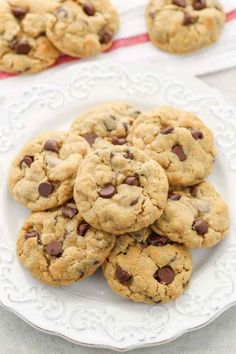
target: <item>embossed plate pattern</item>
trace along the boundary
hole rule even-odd
[[[236,302],[236,242],[235,238],[236,198],[235,180],[236,176],[236,110],[225,101],[221,94],[208,87],[200,81],[181,74],[169,76],[163,72],[157,72],[155,67],[149,64],[137,65],[114,64],[104,62],[97,64],[78,64],[56,74],[49,80],[48,76],[43,74],[38,84],[24,89],[16,89],[13,93],[0,96],[0,215],[0,301],[3,306],[16,314],[37,328],[62,337],[81,345],[110,348],[122,351],[134,348],[159,344],[175,339],[182,334],[205,325]],[[7,191],[7,178],[10,162],[22,144],[44,130],[66,129],[78,112],[98,103],[110,100],[124,100],[135,104],[142,109],[148,109],[161,104],[168,104],[196,112],[214,130],[218,151],[218,156],[214,173],[211,177],[231,207],[232,228],[229,237],[215,248],[208,250],[198,250],[193,252],[194,270],[190,286],[184,295],[174,303],[167,305],[150,306],[132,303],[121,299],[111,292],[99,272],[88,280],[68,287],[57,289],[44,286],[33,279],[19,264],[15,255],[15,241],[19,227],[28,212],[12,200]]]

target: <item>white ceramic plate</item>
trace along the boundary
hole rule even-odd
[[[38,329],[57,335],[81,345],[110,348],[121,351],[168,342],[187,332],[205,325],[236,302],[236,190],[235,186],[236,176],[236,111],[221,95],[198,80],[181,74],[169,76],[163,72],[156,72],[155,66],[114,64],[104,62],[97,64],[77,64],[51,77],[46,73],[41,76],[38,84],[24,89],[16,88],[15,92],[0,96],[0,183],[0,301],[2,305]],[[211,178],[229,204],[231,211],[232,227],[229,237],[215,248],[208,250],[197,250],[193,252],[194,268],[191,285],[185,294],[173,304],[150,306],[126,301],[113,294],[99,272],[88,280],[66,287],[56,289],[45,286],[31,278],[28,272],[20,266],[15,255],[15,240],[20,226],[28,211],[16,204],[9,195],[7,189],[7,175],[11,160],[24,143],[41,132],[50,129],[54,130],[68,128],[78,112],[100,102],[110,100],[124,100],[135,104],[142,109],[149,109],[162,104],[168,104],[198,113],[214,131],[218,148],[218,155],[214,173]]]

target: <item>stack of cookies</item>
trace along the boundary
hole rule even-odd
[[[76,57],[83,58],[93,56],[108,49],[111,45],[114,36],[118,30],[119,24],[119,18],[117,12],[110,2],[110,0],[48,0],[44,1],[36,0],[0,0],[0,70],[10,73],[35,73],[41,71],[54,64],[61,54],[65,54]]]
[[[9,179],[9,189],[15,200],[31,210],[31,214],[24,223],[20,231],[17,243],[17,253],[20,261],[32,274],[35,278],[47,284],[57,286],[69,284],[86,278],[94,273],[98,267],[102,266],[104,275],[110,287],[119,295],[137,302],[150,303],[166,303],[179,297],[189,283],[192,267],[190,248],[212,247],[225,238],[229,228],[229,214],[227,206],[212,184],[204,180],[212,171],[215,158],[215,151],[212,133],[201,120],[191,113],[168,107],[161,107],[150,112],[142,112],[128,104],[115,102],[99,105],[79,115],[67,132],[53,131],[39,136],[23,148],[12,163]]]

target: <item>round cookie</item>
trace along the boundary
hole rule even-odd
[[[41,1],[37,0],[32,1],[28,0],[0,0],[0,70],[11,73],[36,73],[52,65],[59,56],[59,52],[51,43],[45,35],[46,25],[46,18],[44,8]]]
[[[73,193],[74,182],[79,165],[85,155],[89,152],[90,148],[86,140],[81,137],[63,132],[49,132],[39,136],[25,146],[16,157],[11,166],[9,177],[9,188],[11,193],[15,200],[33,211],[41,211],[56,207],[63,204],[72,197]]]
[[[141,113],[140,111],[126,103],[114,102],[107,103],[98,105],[88,111],[81,113],[73,123],[70,130],[73,133],[81,135],[87,140],[91,147],[96,148],[106,145],[120,145],[129,144],[131,140],[132,127],[135,120]]]
[[[88,223],[94,227],[116,235],[118,235],[139,230],[153,223],[161,214],[166,204],[167,197],[168,183],[164,171],[159,164],[152,160],[143,152],[132,147],[105,147],[96,150],[88,155],[86,159],[81,163],[75,183],[74,194],[74,198],[82,216]]]
[[[166,208],[160,219],[153,224],[152,228],[159,233],[166,236],[173,241],[180,243],[190,248],[212,247],[225,238],[230,226],[229,213],[227,205],[215,189],[213,185],[208,182],[203,182],[200,184],[195,186],[175,189],[170,193]]]
[[[73,200],[60,208],[43,212],[32,213],[25,222],[19,234],[17,245],[17,253],[20,261],[32,274],[35,278],[49,285],[57,286],[69,284],[84,279],[94,273],[109,254],[115,243],[115,237],[104,232],[96,230],[91,227],[80,216]]]
[[[122,297],[138,302],[150,304],[157,303],[166,303],[174,300],[182,294],[188,283],[191,275],[192,267],[192,262],[190,253],[185,247],[175,244],[170,244],[168,239],[150,232],[149,230],[143,230],[144,234],[143,241],[140,243],[140,234],[138,238],[134,234],[120,236],[117,240],[114,248],[103,265],[104,276],[112,290]]]
[[[82,58],[92,56],[98,53],[106,50],[112,45],[112,41],[114,36],[118,30],[119,24],[119,18],[117,12],[109,0],[56,0],[53,4],[53,9],[47,23],[47,28],[46,32],[49,38],[56,47],[61,51],[69,55]]]
[[[159,162],[166,172],[170,185],[175,186],[186,186],[196,184],[202,181],[208,175],[212,172],[213,164],[215,157],[215,152],[213,136],[210,130],[195,116],[191,113],[169,107],[162,107],[151,112],[141,114],[135,122],[133,129],[133,145],[147,152],[149,156]]]
[[[180,54],[192,52],[194,51],[210,45],[216,41],[220,35],[225,22],[225,16],[222,5],[216,0],[149,0],[146,10],[146,19],[149,35],[152,43],[163,51]]]

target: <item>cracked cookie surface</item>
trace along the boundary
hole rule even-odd
[[[169,107],[162,107],[151,112],[141,114],[134,123],[133,132],[133,145],[147,152],[149,156],[159,162],[166,172],[170,185],[177,186],[186,186],[195,184],[200,182],[208,175],[212,172],[213,164],[215,157],[215,152],[213,136],[210,130],[202,123],[200,119],[195,116],[191,113]]]
[[[166,236],[173,241],[183,244],[187,247],[193,248],[210,247],[215,245],[225,238],[230,226],[229,213],[227,205],[215,189],[213,185],[208,182],[203,182],[200,184],[195,186],[175,189],[170,193],[166,208],[160,219],[153,224],[152,227],[156,232]]]
[[[150,159],[144,152],[132,147],[105,147],[100,148],[89,154],[85,160],[81,163],[75,183],[74,194],[74,198],[82,216],[88,223],[94,227],[116,235],[123,234],[127,232],[136,231],[153,223],[161,214],[166,204],[167,197],[168,183],[165,173],[161,166],[153,160]]]
[[[82,58],[95,55],[108,49],[111,45],[114,36],[118,30],[119,24],[119,18],[117,12],[109,0],[56,0],[53,4],[47,24],[47,28],[46,33],[53,44],[62,52],[69,55]]]
[[[103,269],[104,275],[111,289],[121,296],[136,302],[141,302],[149,304],[158,303],[166,303],[174,300],[182,294],[190,279],[192,268],[192,262],[190,253],[185,247],[175,244],[170,244],[167,238],[161,237],[153,232],[149,229],[143,229],[138,234],[123,235],[117,238],[115,246],[103,265]]]
[[[59,56],[59,52],[48,39],[45,34],[46,26],[46,15],[41,1],[37,0],[32,1],[28,0],[0,0],[0,70],[11,73],[36,73],[52,65]]]
[[[131,140],[132,127],[135,120],[140,114],[140,111],[128,104],[120,102],[108,102],[110,103],[100,104],[85,112],[80,114],[73,123],[70,130],[73,134],[78,134],[84,137],[94,149],[106,145],[122,145],[129,144]]]
[[[109,254],[115,243],[115,237],[104,232],[96,230],[86,223],[80,216],[76,207],[75,203],[72,201],[55,210],[32,213],[25,222],[19,234],[17,245],[17,253],[20,261],[32,274],[35,278],[49,285],[57,286],[70,284],[83,279],[93,274]]]
[[[165,51],[181,54],[194,51],[210,45],[216,41],[219,37],[225,22],[225,16],[222,5],[216,0],[149,0],[146,10],[146,19],[149,35],[151,40],[154,45]]]
[[[72,197],[73,193],[74,182],[79,165],[85,155],[89,152],[90,148],[86,140],[81,137],[72,134],[69,136],[64,132],[48,132],[39,136],[23,148],[12,163],[9,176],[9,188],[11,193],[15,200],[33,211],[41,211],[56,207],[64,203]]]

